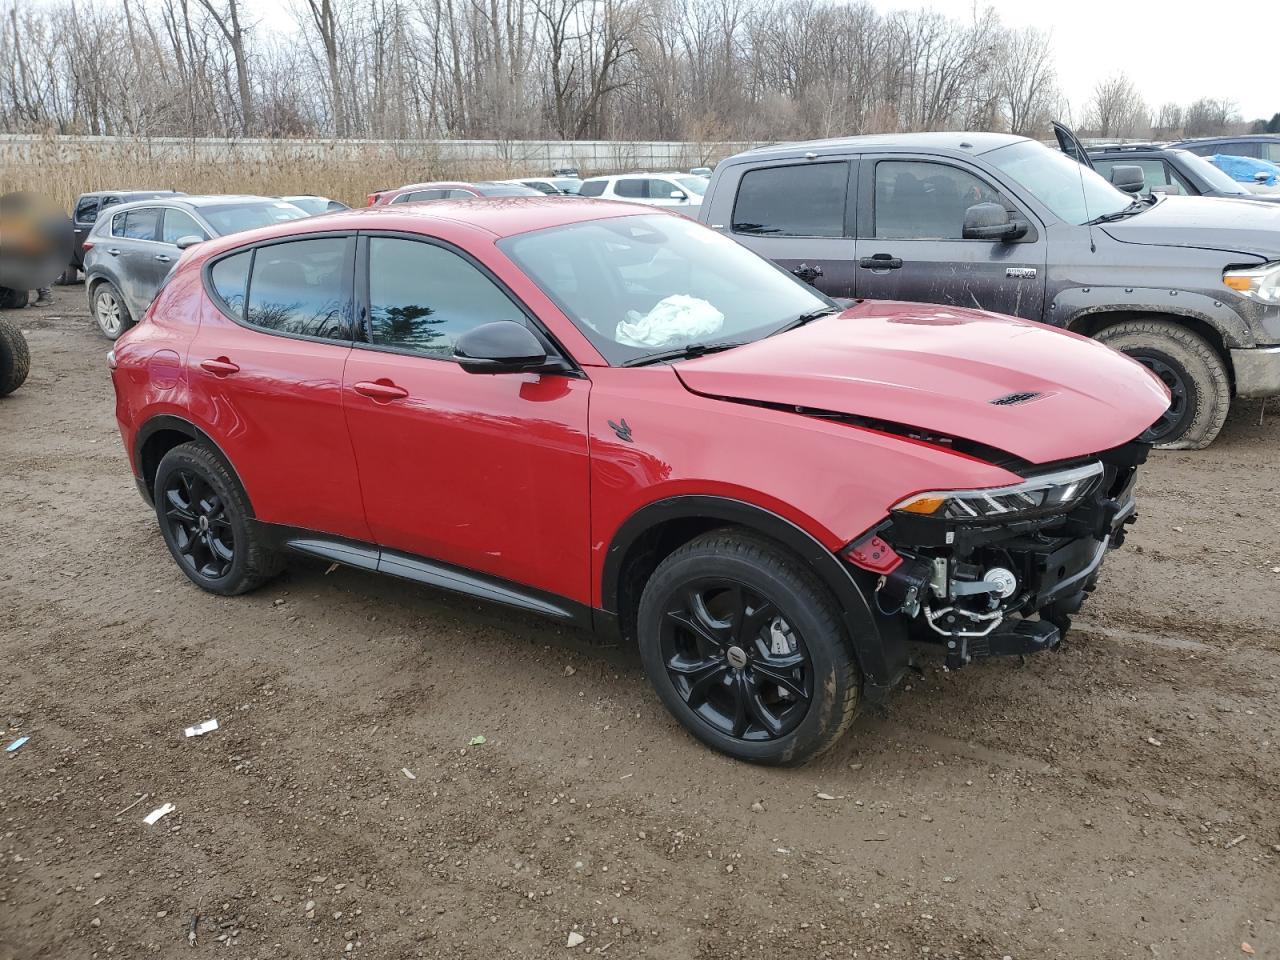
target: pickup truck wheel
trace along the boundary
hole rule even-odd
[[[21,386],[29,374],[30,360],[28,345],[20,329],[7,320],[0,319],[0,397],[7,396]]]
[[[114,285],[108,281],[101,281],[93,292],[93,308],[94,316],[100,330],[105,336],[114,341],[134,323],[120,293]]]
[[[742,760],[773,765],[800,763],[831,747],[852,722],[860,699],[861,677],[833,599],[802,563],[772,542],[739,530],[721,529],[696,538],[664,559],[645,586],[639,605],[637,626],[642,664],[664,704],[689,732],[712,748]]]
[[[187,442],[174,447],[161,459],[154,482],[154,501],[161,532],[173,557],[184,574],[196,585],[209,592],[229,596],[251,591],[278,573],[282,565],[280,556],[266,547],[251,522],[252,514],[244,491],[220,458],[199,442]]]
[[[1171,405],[1164,415],[1142,435],[1143,439],[1165,449],[1202,449],[1208,446],[1221,430],[1229,409],[1231,396],[1230,383],[1224,362],[1210,344],[1200,335],[1176,322],[1157,320],[1120,322],[1097,333],[1096,339],[1130,356],[1154,372],[1171,389]]]

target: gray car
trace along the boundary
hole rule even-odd
[[[717,165],[698,218],[836,297],[923,301],[982,309],[1042,321],[1099,339],[1144,363],[1166,383],[1172,395],[1171,410],[1144,435],[1151,442],[1185,449],[1206,447],[1220,430],[1233,397],[1280,396],[1280,207],[1242,200],[1173,196],[1134,198],[1070,157],[1085,152],[1064,127],[1061,152],[1022,137],[984,133],[932,133],[858,137],[765,147],[738,155]]]
[[[91,312],[103,334],[114,341],[140,317],[157,293],[183,249],[208,239],[309,215],[302,209],[277,198],[227,195],[191,196],[184,195],[120,204],[98,218],[85,244],[84,264],[86,291]]]

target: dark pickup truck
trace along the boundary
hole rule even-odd
[[[1034,319],[1099,339],[1150,367],[1171,388],[1172,406],[1143,437],[1166,447],[1203,448],[1223,426],[1232,398],[1280,396],[1280,206],[1239,200],[1157,195],[1137,199],[1087,167],[1088,156],[1068,130],[1059,128],[1060,152],[1023,137],[985,133],[933,133],[866,136],[757,148],[717,165],[698,218],[834,296],[931,302],[977,308]],[[1113,169],[1111,179],[1136,193],[1142,189],[1140,169]]]

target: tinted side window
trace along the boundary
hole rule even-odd
[[[176,244],[179,239],[189,236],[198,236],[204,239],[208,239],[207,235],[203,228],[185,211],[170,208],[165,210],[162,231],[162,239],[164,243]]]
[[[638,178],[624,178],[616,181],[614,185],[614,194],[619,197],[634,198],[646,198],[648,194],[646,188],[647,180]]]
[[[157,240],[161,210],[157,208],[144,208],[126,211],[123,236],[130,239],[149,240]]]
[[[828,237],[843,237],[848,174],[847,161],[760,168],[748,171],[740,183],[733,214],[733,231],[742,233],[773,236]]]
[[[74,216],[76,221],[82,223],[91,223],[95,222],[97,215],[99,203],[99,197],[87,197],[81,199],[77,205]]]
[[[557,193],[554,186],[544,181],[522,181],[523,184],[539,191],[545,194],[550,195]]]
[[[243,319],[245,294],[247,287],[252,251],[246,251],[226,258],[214,264],[209,275],[211,284],[215,292],[226,308],[236,319]]]
[[[392,203],[400,203],[444,199],[450,191],[436,188],[408,193],[394,199]]]
[[[579,191],[579,195],[589,197],[597,197],[603,195],[606,185],[606,181],[601,180],[599,181],[585,181],[582,185]]]
[[[404,349],[439,357],[451,357],[456,336],[474,327],[497,320],[525,321],[523,313],[488,277],[461,256],[433,244],[396,238],[374,237],[369,240],[369,291],[371,340],[375,345]]]
[[[956,167],[941,163],[906,161],[880,161],[875,167],[875,237],[901,239],[963,239],[964,212],[968,207],[983,202],[1002,202],[999,193],[986,182]]]
[[[345,283],[348,242],[346,238],[317,238],[263,246],[256,249],[248,293],[246,321],[253,326],[280,333],[345,340],[349,298]]]
[[[1267,142],[1265,143],[1259,143],[1261,158],[1273,163],[1280,163],[1280,143],[1276,142]]]

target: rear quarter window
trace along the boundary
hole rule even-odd
[[[598,181],[585,181],[582,185],[579,191],[579,195],[589,197],[598,197],[603,195],[607,184],[603,179]]]
[[[252,251],[246,251],[217,261],[210,269],[209,278],[218,306],[237,320],[243,320],[245,299],[252,256]]]
[[[274,333],[335,340],[349,340],[350,293],[347,272],[349,241],[344,237],[327,237],[291,241],[259,247],[255,250],[246,302],[245,323]]]
[[[745,173],[740,182],[732,218],[733,232],[764,236],[818,237],[842,237],[844,229],[849,170],[847,161],[837,161],[756,168]]]

